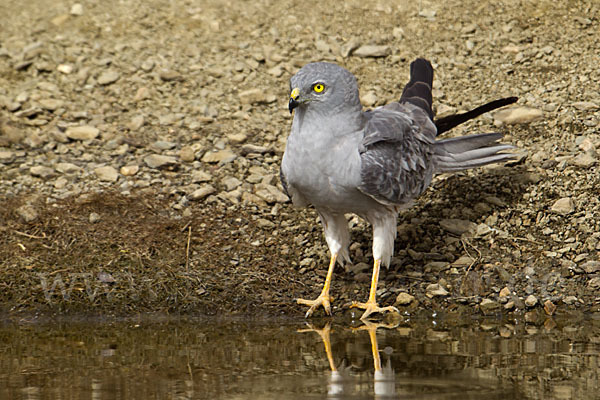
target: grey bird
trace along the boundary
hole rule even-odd
[[[433,119],[431,86],[433,81],[433,69],[429,61],[420,58],[412,62],[410,79],[398,101],[365,112],[360,102],[357,81],[353,74],[341,66],[323,62],[310,63],[301,68],[290,80],[289,110],[295,112],[281,167],[282,186],[296,207],[314,206],[320,218],[331,257],[325,282],[321,294],[314,300],[297,299],[297,303],[310,306],[305,316],[309,316],[321,305],[327,314],[331,314],[330,284],[336,262],[350,262],[349,252],[350,236],[345,214],[354,213],[367,221],[373,228],[372,250],[374,263],[369,299],[365,302],[353,302],[352,306],[366,310],[360,319],[366,319],[373,313],[397,311],[394,307],[379,307],[376,296],[381,264],[388,267],[393,254],[398,212],[425,191],[435,174],[462,170],[513,159],[512,153],[503,153],[514,146],[497,143],[503,136],[499,133],[476,134],[436,141],[437,129]],[[448,129],[462,122],[459,116],[458,120],[448,119],[444,127]],[[512,102],[512,98],[496,103],[501,105]]]

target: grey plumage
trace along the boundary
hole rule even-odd
[[[370,111],[362,111],[356,79],[348,70],[334,64],[324,63],[309,63],[291,78],[290,112],[296,109],[281,168],[281,182],[294,203],[299,206],[314,205],[324,226],[326,240],[332,254],[332,262],[348,260],[349,233],[344,214],[355,213],[370,222],[374,229],[373,252],[377,273],[373,280],[376,289],[379,263],[388,265],[393,252],[397,212],[425,191],[436,173],[457,171],[510,159],[513,154],[501,152],[513,146],[497,143],[502,136],[498,133],[483,134],[440,140],[436,140],[437,129],[433,120],[431,87],[433,79],[433,69],[428,61],[419,58],[411,64],[411,79],[404,89],[400,100]],[[376,305],[373,293],[369,300],[366,314],[383,310]],[[325,304],[302,300],[303,304],[312,305],[309,315],[316,306]],[[445,127],[462,121],[448,119]],[[324,290],[319,298],[328,294]]]

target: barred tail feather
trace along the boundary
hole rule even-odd
[[[502,153],[502,151],[512,149],[515,147],[510,145],[497,143],[498,140],[502,138],[502,134],[498,133],[491,133],[487,134],[482,134],[472,135],[436,141],[435,146],[435,152],[436,172],[450,172],[468,169],[509,160],[516,156],[511,153]]]

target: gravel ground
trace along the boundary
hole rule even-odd
[[[597,311],[600,304],[600,215],[598,162],[600,105],[600,8],[596,2],[512,1],[345,1],[334,10],[323,2],[150,0],[85,2],[6,0],[0,6],[0,192],[4,205],[0,242],[2,298],[7,309],[27,310],[46,303],[38,274],[88,273],[103,284],[124,271],[144,280],[145,266],[166,270],[170,277],[149,301],[124,296],[128,311],[155,309],[213,312],[282,312],[301,316],[305,309],[293,304],[293,297],[318,295],[329,257],[314,210],[293,210],[278,181],[279,166],[291,120],[287,107],[289,77],[308,61],[325,60],[340,63],[357,75],[366,108],[398,99],[408,76],[408,63],[418,56],[429,58],[435,66],[434,103],[439,116],[463,111],[499,97],[518,96],[521,100],[511,109],[485,115],[449,133],[502,131],[522,154],[514,163],[436,177],[430,189],[399,217],[397,251],[389,271],[382,273],[379,295],[380,302],[405,308],[464,309],[486,314],[525,312],[533,319],[554,312]],[[369,227],[356,218],[351,218],[353,264],[336,270],[332,294],[338,314],[352,300],[367,298],[371,268]],[[117,310],[115,300],[91,302],[82,297],[77,310]],[[59,255],[81,254],[66,265]],[[129,241],[127,229],[144,240]],[[184,286],[186,296],[172,295]]]

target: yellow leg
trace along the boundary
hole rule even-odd
[[[396,308],[392,306],[384,307],[379,307],[376,301],[376,296],[381,260],[375,260],[369,297],[366,303],[353,302],[350,308],[358,308],[365,309],[365,311],[361,317],[361,320],[367,319],[371,313],[395,312],[399,312]]]
[[[302,329],[297,332],[307,332],[312,331],[317,333],[321,338],[325,347],[326,355],[332,372],[338,371],[334,363],[331,347],[330,335],[331,329],[331,322],[327,322],[327,324],[321,329],[316,329],[312,324],[308,323],[309,329]]]
[[[332,276],[338,254],[332,254],[326,278],[321,294],[314,300],[297,299],[297,303],[310,306],[310,307],[306,314],[306,318],[310,317],[315,310],[315,309],[322,305],[327,315],[331,315],[331,309],[330,302],[333,301],[333,298],[329,296],[329,293]]]
[[[394,329],[399,325],[396,323],[391,324],[379,323],[375,323],[367,320],[363,320],[363,325],[357,328],[351,328],[355,331],[367,330],[370,338],[371,347],[374,363],[374,367],[376,372],[381,372],[382,368],[381,364],[381,360],[378,348],[378,343],[376,333],[377,329],[381,328],[390,329]]]

